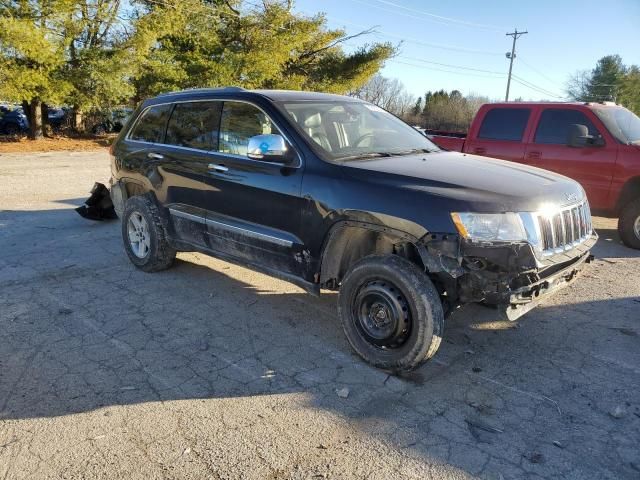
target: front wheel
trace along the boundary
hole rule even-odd
[[[338,310],[347,339],[358,355],[375,367],[397,371],[408,371],[416,368],[425,361],[434,356],[440,345],[444,323],[444,314],[439,294],[428,276],[408,260],[394,255],[382,256],[372,255],[359,260],[349,270],[343,279],[339,294]]]
[[[622,209],[618,223],[618,228],[619,234],[624,244],[635,249],[640,249],[640,198],[637,198],[629,203]]]

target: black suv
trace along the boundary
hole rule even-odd
[[[347,338],[356,352],[374,366],[399,371],[412,369],[437,353],[446,315],[463,303],[478,302],[495,305],[512,321],[535,306],[543,296],[570,282],[591,258],[589,251],[596,241],[586,196],[579,183],[554,173],[509,162],[440,150],[423,135],[377,106],[350,97],[293,91],[249,91],[238,88],[190,90],[162,95],[144,102],[134,113],[112,147],[111,197],[121,221],[125,250],[135,266],[150,273],[171,267],[177,251],[198,251],[250,266],[290,281],[317,295],[321,289],[339,290],[338,312]]]

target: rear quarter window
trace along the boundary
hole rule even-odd
[[[483,139],[514,141],[521,141],[523,137],[528,121],[530,114],[530,109],[522,108],[493,108],[488,111],[483,120],[478,134],[478,138]]]
[[[145,110],[136,122],[128,138],[135,141],[142,141],[152,143],[161,143],[163,139],[170,111],[172,106],[170,105],[158,105]]]

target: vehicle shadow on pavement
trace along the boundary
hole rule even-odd
[[[200,254],[181,254],[174,269],[147,275],[131,266],[120,243],[119,222],[89,223],[67,209],[31,212],[1,212],[0,240],[0,420],[56,417],[116,406],[177,400],[272,396],[304,393],[304,409],[329,411],[346,420],[348,427],[405,452],[408,456],[435,464],[449,463],[472,475],[519,478],[525,475],[632,478],[640,461],[640,410],[639,297],[625,296],[585,300],[594,277],[572,286],[516,323],[498,321],[494,310],[473,306],[454,313],[447,323],[441,350],[429,364],[401,378],[367,366],[351,353],[337,318],[335,293],[315,298],[286,283]],[[612,258],[638,258],[638,253],[617,245],[608,246]],[[621,405],[626,419],[613,419],[609,412]],[[594,275],[608,275],[609,263],[602,262]],[[338,440],[323,447],[338,448]]]

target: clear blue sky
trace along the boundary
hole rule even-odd
[[[351,34],[375,26],[378,33],[351,40],[346,48],[350,49],[368,42],[389,41],[396,45],[402,41],[399,56],[388,62],[382,72],[384,76],[399,78],[413,95],[422,95],[426,90],[457,89],[464,94],[474,93],[496,99],[504,98],[508,65],[505,53],[511,49],[511,38],[504,35],[515,28],[530,32],[518,40],[514,72],[520,79],[532,84],[543,92],[512,82],[510,98],[537,99],[555,99],[549,93],[564,97],[567,78],[577,70],[592,69],[598,59],[607,54],[619,53],[626,64],[640,64],[640,0],[511,0],[458,0],[454,1],[416,0],[296,0],[295,10],[309,15],[320,11],[326,13],[329,26],[344,28]],[[452,68],[440,64],[461,66],[469,69]]]

